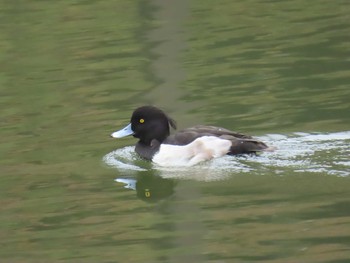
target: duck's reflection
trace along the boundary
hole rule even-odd
[[[137,197],[142,200],[148,202],[156,202],[160,200],[164,199],[174,194],[174,188],[176,185],[176,181],[171,179],[165,179],[156,174],[143,172],[139,172],[136,176],[130,176],[120,177],[114,180],[117,182],[124,184],[124,188],[137,191],[136,192]]]

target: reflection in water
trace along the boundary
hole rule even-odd
[[[185,50],[187,49],[187,45],[186,24],[190,16],[190,2],[186,0],[169,1],[159,0],[152,0],[147,3],[153,6],[152,19],[157,22],[156,26],[145,32],[145,38],[151,47],[148,52],[152,54],[152,59],[149,67],[148,72],[155,80],[154,87],[148,92],[142,95],[143,104],[147,104],[156,105],[170,112],[174,112],[179,115],[183,116],[184,123],[189,120],[186,120],[188,111],[199,106],[195,101],[188,101],[181,99],[188,96],[191,91],[188,89],[181,88],[186,80],[187,75],[182,63]],[[199,115],[197,118],[201,118]]]
[[[125,184],[124,187],[128,189],[135,190],[139,199],[149,202],[155,202],[166,198],[170,196],[174,193],[174,188],[176,184],[175,180],[169,179],[165,179],[155,174],[142,172],[138,172],[139,174],[135,177],[120,177],[115,180],[116,182]]]

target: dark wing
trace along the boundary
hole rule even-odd
[[[189,132],[195,132],[204,134],[208,134],[210,135],[219,137],[223,135],[229,135],[238,138],[252,139],[252,137],[248,135],[243,134],[226,129],[221,127],[211,126],[198,125],[184,130],[182,131]]]
[[[235,132],[229,130],[224,128],[213,126],[209,126],[199,125],[197,126],[191,127],[180,131],[175,134],[168,137],[164,142],[164,143],[176,145],[185,145],[202,136],[214,136],[216,137],[229,136],[233,138],[249,139],[253,138],[250,136]]]
[[[250,136],[235,132],[229,130],[221,127],[209,126],[200,125],[189,128],[183,130],[175,134],[168,137],[164,143],[168,144],[179,145],[185,145],[189,143],[202,136],[213,136],[232,141],[232,146],[230,150],[229,154],[235,154],[250,153],[264,150],[269,148],[266,144],[260,141],[254,139]]]

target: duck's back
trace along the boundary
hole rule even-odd
[[[175,134],[169,136],[164,142],[165,144],[180,145],[186,145],[192,142],[196,139],[203,136],[212,136],[231,141],[232,145],[229,154],[254,153],[258,151],[262,151],[268,148],[268,146],[262,142],[254,139],[250,136],[239,133],[220,127],[199,125],[197,126],[191,127],[178,132]]]

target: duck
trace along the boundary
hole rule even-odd
[[[227,155],[255,154],[265,151],[273,151],[273,147],[270,147],[263,142],[253,138],[251,136],[236,132],[220,127],[215,126],[199,125],[187,128],[173,134],[170,133],[170,128],[177,129],[176,122],[171,118],[162,110],[154,106],[141,106],[133,111],[130,122],[126,127],[112,133],[110,137],[117,138],[122,138],[128,136],[132,136],[138,139],[135,148],[135,152],[144,159],[151,161],[160,166],[192,166],[202,162]]]

